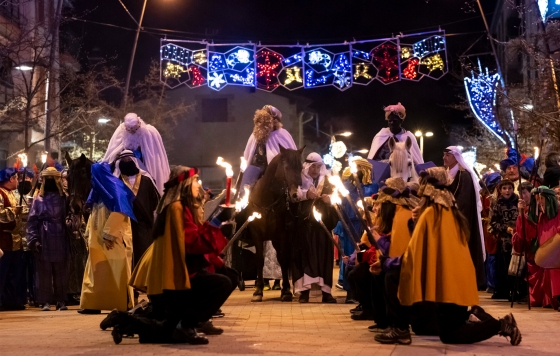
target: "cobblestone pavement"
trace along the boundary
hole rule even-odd
[[[71,307],[69,311],[43,312],[36,308],[14,312],[0,312],[0,355],[122,355],[126,354],[143,355],[165,354],[236,355],[369,355],[438,355],[442,354],[481,355],[560,355],[560,313],[547,309],[535,308],[528,312],[526,305],[515,305],[513,311],[524,339],[519,347],[512,347],[505,338],[497,336],[484,342],[473,345],[444,345],[435,337],[413,337],[411,346],[380,345],[373,341],[374,334],[367,331],[368,321],[351,321],[349,311],[352,305],[344,303],[344,292],[334,290],[333,294],[338,300],[338,304],[320,304],[320,291],[312,291],[309,304],[279,302],[279,291],[267,291],[263,303],[251,303],[252,288],[248,288],[243,292],[236,290],[223,307],[226,317],[214,321],[215,325],[225,329],[223,336],[210,336],[210,344],[203,346],[181,345],[153,345],[139,344],[137,338],[127,338],[119,345],[114,344],[109,331],[100,330],[99,323],[105,315],[81,315],[75,312],[76,307]],[[509,303],[492,301],[487,293],[481,293],[481,304],[492,315],[500,317],[510,312]]]

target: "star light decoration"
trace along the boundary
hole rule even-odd
[[[268,91],[272,91],[277,88],[280,84],[278,79],[278,75],[282,69],[282,62],[284,59],[282,55],[274,51],[266,49],[258,50],[256,57],[256,63],[257,71],[256,76],[257,84],[257,88]]]
[[[498,73],[490,75],[487,67],[484,73],[479,63],[480,74],[471,73],[471,78],[465,76],[464,82],[468,100],[471,109],[477,119],[504,144],[506,143],[503,138],[504,132],[497,121],[495,115],[495,103],[497,92],[497,86],[501,76]]]

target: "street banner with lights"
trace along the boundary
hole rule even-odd
[[[403,80],[418,81],[426,77],[438,80],[448,72],[445,31],[439,30],[429,32],[401,35],[395,37],[338,43],[314,45],[264,45],[252,43],[209,43],[205,41],[174,40],[162,39],[160,43],[160,79],[169,89],[185,85],[191,88],[206,86],[218,91],[227,86],[245,86],[271,92],[280,87],[290,90],[331,86],[343,91],[354,85],[367,85],[375,80],[386,85]]]

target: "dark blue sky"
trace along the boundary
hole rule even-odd
[[[444,125],[469,125],[470,121],[464,118],[465,113],[450,109],[448,105],[459,102],[458,96],[464,93],[461,79],[462,71],[457,57],[481,36],[484,27],[475,2],[468,0],[348,0],[333,1],[319,0],[304,1],[222,0],[149,0],[143,26],[189,32],[186,34],[170,34],[168,38],[208,39],[217,42],[251,41],[267,43],[329,43],[347,40],[386,37],[400,32],[407,33],[435,30],[440,26],[450,34],[462,34],[447,38],[450,73],[437,82],[425,77],[421,82],[401,82],[385,86],[377,81],[366,87],[355,86],[342,93],[333,87],[299,90],[293,93],[313,100],[312,107],[317,110],[323,123],[332,118],[345,117],[344,125],[357,133],[346,141],[357,148],[368,147],[374,135],[385,124],[382,107],[400,102],[408,109],[404,127],[412,131],[418,128],[434,131],[435,136],[425,141],[425,157],[441,165],[441,151],[449,144]],[[83,41],[81,59],[93,55],[111,58],[111,63],[121,69],[120,74],[124,78],[135,35],[132,31],[90,23],[69,21],[66,26],[67,31]],[[131,28],[137,27],[117,0],[75,0],[74,16],[89,21],[96,21]],[[159,59],[159,40],[162,36],[154,32],[140,34],[133,79],[145,76],[151,59]],[[140,16],[142,0],[122,0],[136,18]],[[484,38],[469,53],[487,52],[490,47]],[[490,20],[496,0],[483,1],[486,13]]]

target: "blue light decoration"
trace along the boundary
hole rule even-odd
[[[251,43],[237,44],[220,43],[216,44],[203,41],[177,40],[161,40],[160,53],[160,79],[167,87],[174,88],[184,84],[190,88],[206,86],[214,90],[220,90],[229,85],[252,87],[270,92],[282,87],[288,90],[326,86],[332,86],[342,91],[354,85],[368,85],[376,79],[384,84],[391,84],[402,79],[418,81],[425,77],[437,80],[447,73],[447,53],[444,31],[439,30],[415,34],[399,35],[390,39],[377,39],[337,43],[320,46],[300,45],[277,45],[265,46]],[[420,41],[408,43],[401,43],[405,38],[416,38]]]
[[[495,112],[497,90],[497,86],[501,76],[498,73],[490,75],[487,67],[483,73],[480,67],[480,72],[476,75],[474,71],[471,73],[472,77],[465,77],[464,82],[468,101],[472,111],[477,119],[504,144],[506,143],[503,137],[504,133],[496,119]]]

